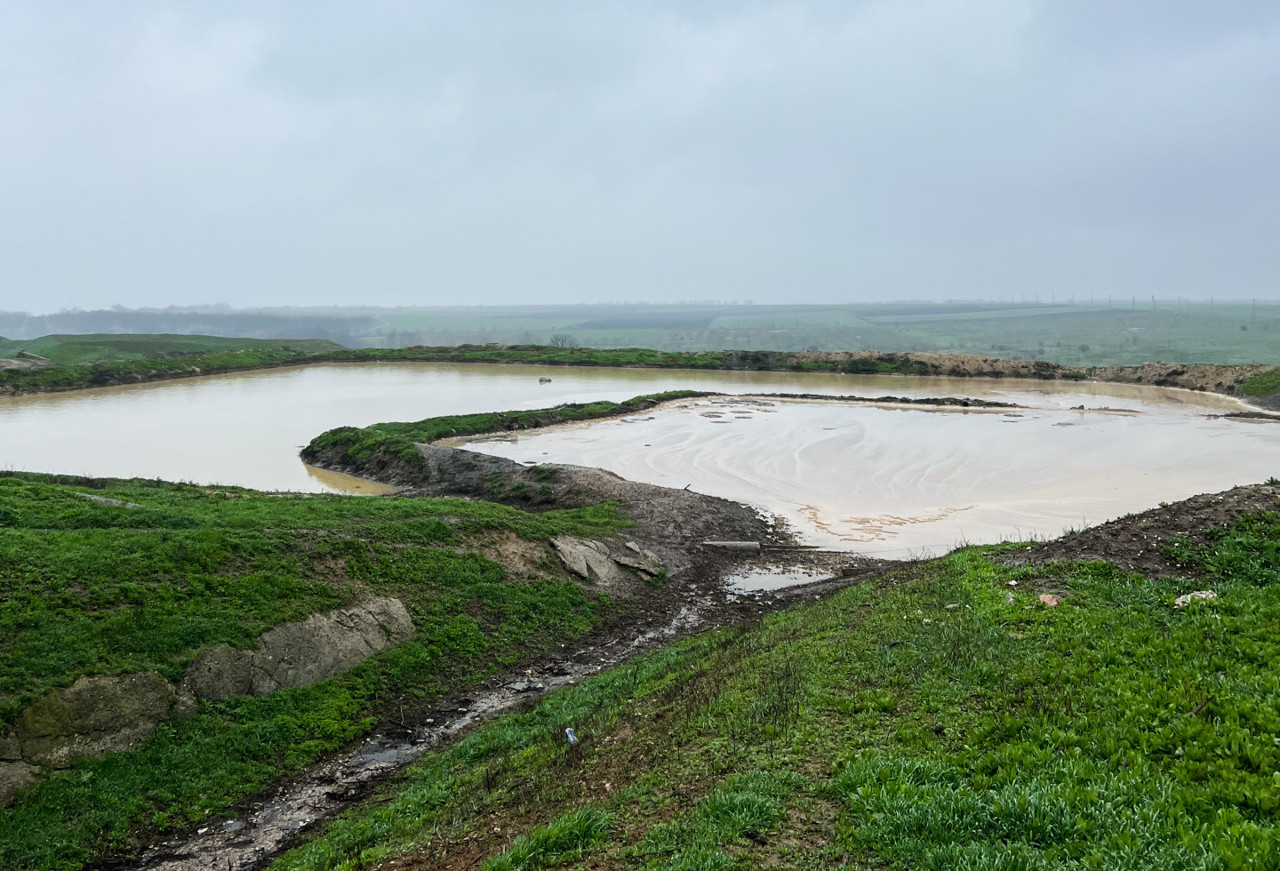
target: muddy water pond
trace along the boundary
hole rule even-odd
[[[140,477],[246,486],[264,490],[378,492],[358,480],[303,466],[298,457],[299,448],[324,430],[343,425],[361,426],[384,421],[417,420],[432,416],[543,407],[561,403],[627,399],[640,394],[677,389],[694,389],[737,393],[763,390],[838,393],[858,389],[887,390],[894,380],[819,376],[802,378],[781,373],[733,373],[601,368],[577,369],[515,365],[353,364],[287,368],[70,392],[0,399],[0,468],[95,476]]]
[[[475,440],[463,446],[525,462],[564,462],[602,467],[630,479],[700,491],[760,506],[787,519],[806,543],[890,559],[942,553],[962,544],[1046,537],[1200,493],[1263,480],[1280,472],[1280,424],[1214,418],[1195,406],[1168,402],[1158,394],[1129,396],[1121,401],[1058,394],[1013,396],[1028,407],[1010,410],[936,409],[899,405],[873,406],[739,397],[678,402],[644,416],[572,425],[509,437]]]
[[[882,556],[1013,536],[1046,535],[1196,493],[1264,479],[1280,469],[1280,426],[1206,417],[1242,408],[1230,398],[1184,391],[1108,384],[875,376],[446,364],[356,364],[288,368],[106,389],[0,399],[0,468],[99,476],[146,477],[292,491],[380,492],[376,485],[304,466],[296,453],[313,436],[335,426],[611,399],[682,388],[741,394],[788,393],[918,397],[960,395],[1018,403],[1029,408],[1008,414],[753,400],[683,402],[642,420],[605,421],[523,436],[516,442],[486,442],[476,448],[524,460],[594,464],[633,478],[735,498],[780,512],[810,541]],[[1072,411],[1078,405],[1129,411]]]

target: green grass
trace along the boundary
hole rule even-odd
[[[1256,397],[1265,397],[1280,394],[1280,366],[1254,376],[1244,382],[1240,391],[1245,395]]]
[[[81,389],[265,368],[311,362],[317,355],[281,347],[211,352],[186,356],[137,359],[58,366],[32,370],[0,369],[0,392],[25,393]]]
[[[416,638],[327,683],[261,698],[202,704],[198,715],[166,724],[137,751],[79,765],[28,788],[0,813],[0,868],[76,868],[105,851],[122,849],[136,833],[162,832],[199,822],[369,730],[381,713],[403,704],[414,707],[451,688],[469,685],[586,633],[617,612],[606,598],[564,581],[543,577],[512,583],[502,565],[468,549],[489,535],[517,535],[536,542],[560,534],[609,536],[626,523],[612,506],[532,514],[484,502],[275,494],[140,481],[99,481],[8,473],[0,477],[0,727],[7,728],[22,709],[53,687],[67,685],[81,675],[154,670],[174,680],[201,648],[223,642],[246,648],[268,627],[370,595],[395,595],[408,605],[418,632]],[[85,494],[135,506],[102,504]]]
[[[569,404],[534,410],[434,417],[411,423],[381,423],[361,428],[343,427],[330,430],[314,438],[302,452],[304,460],[352,468],[363,468],[375,471],[394,461],[414,466],[424,462],[415,445],[445,438],[527,429],[644,411],[659,403],[672,400],[707,395],[696,391],[681,390],[635,397],[620,403],[605,401],[582,404]]]
[[[254,340],[225,340],[248,348],[132,358],[122,352],[120,359],[105,359],[92,348],[84,355],[95,362],[31,370],[0,370],[0,395],[80,389],[285,366],[340,362],[518,363],[551,366],[605,366],[709,370],[813,372],[859,374],[949,375],[951,366],[932,360],[913,359],[902,351],[870,351],[861,342],[834,347],[825,357],[811,353],[774,349],[661,351],[637,347],[609,348],[556,347],[536,345],[496,345],[418,346],[305,351],[308,342],[265,342],[255,346]],[[1119,363],[1127,365],[1153,359],[1176,359],[1195,362],[1238,363],[1272,359],[1273,338],[1267,338],[1266,350],[1242,354],[1196,356],[1173,350],[1138,355],[1094,354],[1086,342],[1065,354],[1059,341],[1053,350],[1043,344],[1024,351],[1007,344],[983,350],[963,342],[932,344],[917,350],[981,353],[1005,359],[1031,361],[1022,377],[1078,380],[1099,375],[1111,378],[1115,373],[1098,373],[1089,367]],[[1252,379],[1251,395],[1265,395],[1276,387],[1275,373],[1264,373]],[[1009,335],[1010,324],[1000,321],[992,326],[997,335]],[[1274,327],[1258,326],[1259,335]]]
[[[535,871],[556,866],[581,857],[603,844],[607,839],[612,820],[611,816],[592,806],[586,806],[560,816],[546,825],[516,839],[509,849],[485,863],[481,871]]]
[[[610,840],[567,867],[680,869],[745,867],[987,869],[1167,868],[1171,869],[1280,868],[1280,636],[1280,514],[1266,512],[1244,518],[1203,545],[1174,543],[1175,553],[1207,577],[1156,583],[1100,563],[1009,569],[984,557],[999,548],[971,548],[747,627],[702,636],[552,696],[531,712],[498,721],[423,762],[386,800],[334,821],[320,839],[280,859],[274,867],[293,871],[362,868],[410,849],[428,865],[464,841],[500,854],[510,843],[510,826],[533,827],[588,805],[614,817]],[[1219,598],[1177,610],[1174,597],[1208,586]],[[1048,588],[1063,602],[1048,610],[1035,597]],[[566,725],[584,739],[577,749],[563,745]]]
[[[337,343],[321,339],[253,339],[171,334],[83,334],[79,335],[51,335],[29,340],[14,340],[0,339],[0,357],[11,357],[22,351],[41,356],[62,365],[131,361],[162,357],[248,350],[288,350],[306,353],[320,353],[341,349]]]

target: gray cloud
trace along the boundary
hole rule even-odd
[[[1274,3],[1172,0],[899,0],[893,2],[540,4],[43,2],[19,1],[0,13],[0,307],[29,309],[206,302],[435,304],[703,298],[768,301],[1090,295],[1279,297],[1280,154],[1280,9]]]

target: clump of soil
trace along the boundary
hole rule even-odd
[[[1237,487],[1221,493],[1197,495],[1186,500],[1124,517],[1026,549],[1001,554],[993,558],[1007,565],[1028,565],[1072,561],[1105,561],[1125,570],[1140,573],[1152,578],[1193,575],[1193,571],[1165,557],[1164,549],[1173,539],[1185,539],[1197,543],[1206,543],[1208,529],[1230,526],[1240,514],[1276,510],[1280,497],[1280,486],[1260,484]]]

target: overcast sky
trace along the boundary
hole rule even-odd
[[[10,0],[0,5],[0,308],[25,310],[179,304],[451,304],[706,299],[770,302],[1126,295],[1280,299],[1280,3],[1270,0],[901,0],[889,2],[382,2],[74,2]]]

